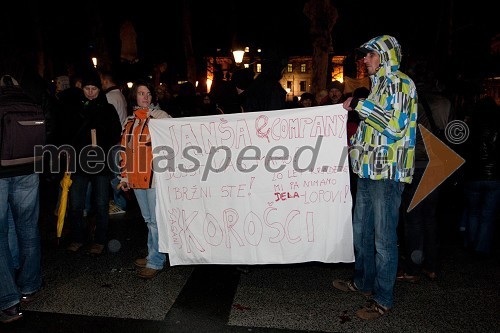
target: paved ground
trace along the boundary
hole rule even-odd
[[[53,188],[44,189],[41,227],[43,238],[43,268],[45,287],[37,301],[23,308],[24,319],[8,325],[0,325],[0,332],[261,332],[497,332],[500,325],[499,307],[500,285],[499,245],[493,257],[479,260],[462,250],[453,230],[460,202],[449,202],[441,221],[444,234],[442,247],[443,265],[441,278],[436,282],[424,280],[419,284],[397,283],[395,290],[396,304],[392,312],[380,319],[368,322],[355,317],[354,312],[365,302],[361,295],[339,292],[332,287],[332,278],[349,278],[352,271],[352,264],[309,263],[290,265],[269,265],[240,267],[220,265],[176,266],[167,269],[153,280],[145,281],[137,278],[132,261],[145,253],[147,231],[135,204],[126,214],[111,218],[110,236],[120,241],[121,249],[115,253],[108,253],[98,258],[90,258],[84,251],[74,254],[64,251],[65,239],[58,245],[55,238],[55,218],[50,213],[53,209]]]

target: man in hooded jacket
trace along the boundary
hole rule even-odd
[[[401,47],[393,36],[384,35],[374,38],[361,46],[359,51],[364,53],[364,63],[370,76],[371,88],[369,96],[364,99],[350,97],[342,104],[347,111],[356,111],[361,119],[358,129],[352,138],[350,156],[353,172],[358,176],[356,200],[353,221],[353,237],[355,253],[355,263],[354,278],[350,280],[333,280],[334,287],[343,291],[359,292],[368,297],[369,301],[364,307],[356,312],[357,317],[368,320],[377,318],[387,313],[393,306],[393,293],[398,263],[397,228],[402,192],[406,183],[411,183],[414,169],[414,156],[416,136],[417,104],[417,94],[415,85],[411,78],[399,70],[401,58]]]

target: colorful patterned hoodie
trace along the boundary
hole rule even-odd
[[[401,56],[401,49],[396,39],[386,34],[375,38],[362,45],[360,49],[366,51],[376,51],[380,56],[380,67],[376,73],[370,76],[372,86],[369,97],[358,102],[354,108],[359,114],[361,121],[356,133],[351,137],[351,144],[350,157],[353,170],[360,178],[368,178],[374,180],[388,179],[400,182],[411,183],[414,167],[414,156],[416,137],[417,103],[417,94],[414,82],[405,74],[399,71]]]

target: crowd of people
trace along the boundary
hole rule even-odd
[[[210,93],[198,94],[193,84],[188,81],[171,90],[163,84],[155,87],[149,80],[138,80],[127,95],[111,72],[89,70],[79,75],[57,77],[53,95],[42,98],[47,117],[47,142],[55,145],[72,147],[73,151],[60,155],[62,159],[80,157],[72,176],[68,213],[69,237],[68,252],[78,252],[85,248],[89,255],[98,256],[105,254],[110,214],[123,213],[127,211],[127,191],[133,191],[148,231],[147,256],[135,260],[138,278],[153,279],[168,265],[168,254],[159,251],[156,215],[155,176],[151,168],[152,153],[148,124],[150,119],[185,117],[341,104],[348,114],[347,128],[348,146],[357,147],[350,152],[351,191],[354,199],[352,224],[355,259],[353,278],[348,280],[334,279],[332,287],[345,292],[357,292],[367,297],[368,301],[355,315],[368,321],[383,316],[394,307],[394,288],[397,281],[418,283],[422,274],[433,281],[440,275],[438,222],[437,213],[440,193],[437,189],[427,197],[411,212],[406,211],[428,162],[424,144],[417,128],[417,123],[431,130],[435,126],[442,131],[454,116],[450,100],[426,81],[411,77],[400,70],[402,53],[400,43],[393,36],[383,35],[370,40],[358,48],[371,80],[370,89],[361,88],[344,95],[344,85],[338,81],[330,82],[324,91],[304,92],[299,100],[291,103],[286,100],[286,92],[279,82],[286,63],[281,59],[268,59],[258,76],[249,68],[237,69],[229,79],[217,72]],[[28,168],[0,169],[0,319],[3,324],[21,318],[20,304],[33,301],[42,287],[41,248],[38,227],[39,201],[39,175]],[[493,250],[493,237],[500,204],[499,123],[499,107],[490,97],[479,100],[469,120],[471,138],[461,152],[473,163],[468,164],[464,174],[465,204],[462,227],[466,234],[464,245],[479,255],[489,255]],[[111,150],[112,162],[97,171],[80,156],[107,156]],[[90,210],[94,213],[96,226],[91,235],[85,233],[85,222]],[[145,156],[139,156],[139,146],[147,147]],[[135,168],[140,163],[150,168]],[[147,170],[142,174],[136,174],[137,170]]]

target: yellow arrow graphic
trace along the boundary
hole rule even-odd
[[[409,206],[407,211],[409,212],[430,194],[434,190],[458,169],[466,161],[444,143],[423,126],[419,124],[419,128],[421,132],[424,142],[429,161],[415,193]]]

